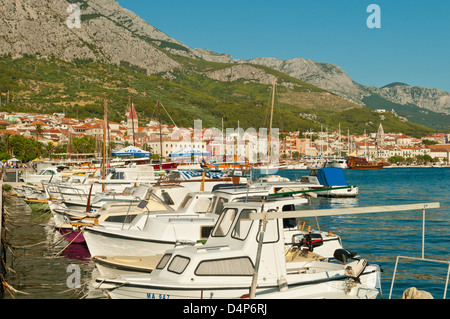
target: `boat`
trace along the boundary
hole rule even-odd
[[[234,170],[245,171],[252,169],[252,165],[250,163],[246,162],[235,161],[233,162],[219,162],[208,164],[205,166],[210,169],[214,169],[224,171]]]
[[[179,242],[195,242],[199,240],[206,240],[208,233],[204,232],[208,229],[211,230],[223,208],[224,203],[230,202],[253,196],[267,196],[269,191],[261,189],[247,189],[231,184],[223,184],[216,186],[212,191],[190,192],[186,194],[183,201],[175,210],[168,213],[153,210],[136,218],[126,227],[120,229],[106,225],[100,225],[100,227],[89,227],[84,230],[84,236],[92,256],[103,256],[107,255],[118,256],[141,256],[152,255],[163,252],[160,247],[166,248],[175,246]],[[199,228],[205,228],[203,235]]]
[[[300,163],[287,164],[287,169],[307,169],[307,165],[304,163],[298,162]]]
[[[144,199],[147,199],[149,195],[148,194],[151,190],[150,186],[145,185],[141,185],[137,187],[127,187],[120,193],[113,192],[109,191],[103,192],[99,192],[91,196],[91,201],[86,200],[88,196],[82,196],[78,199],[71,198],[69,199],[63,199],[62,203],[66,206],[67,210],[76,211],[80,211],[85,212],[88,204],[90,213],[94,213],[101,209],[106,203],[113,202],[135,202],[137,203]]]
[[[291,181],[287,178],[276,175],[270,175],[262,177],[251,185],[255,187],[264,187],[270,190],[272,194],[289,193],[295,193],[299,195],[303,194],[305,195],[329,197],[340,197],[344,198],[349,197],[355,197],[359,194],[359,190],[357,186],[349,185],[346,180],[342,169],[336,168],[323,168],[319,169],[312,169],[308,175],[303,176],[299,179]]]
[[[55,198],[64,201],[80,201],[86,203],[88,196],[94,196],[100,192],[107,192],[119,194],[123,192],[128,188],[140,185],[152,185],[157,183],[160,178],[155,172],[153,166],[135,166],[131,167],[122,167],[110,168],[105,178],[94,178],[87,174],[83,177],[75,178],[77,176],[71,176],[67,181],[53,181],[46,183],[41,183],[47,193],[47,198]]]
[[[294,259],[300,251],[292,251],[293,238],[295,238],[295,245],[303,247],[302,256],[317,259],[334,259],[333,254],[336,249],[342,248],[339,236],[335,235],[330,232],[311,230],[308,226],[305,230],[304,224],[298,223],[296,219],[284,219],[282,232],[286,248],[286,257]],[[153,271],[162,255],[162,253],[150,256],[146,255],[105,255],[93,256],[93,260],[100,274],[107,277],[122,275],[149,273]],[[294,210],[296,206],[304,203],[297,198],[291,197],[271,197],[264,200],[272,206],[271,211],[285,211]],[[236,202],[244,202],[248,203],[255,202],[261,202],[263,197],[259,196],[253,196],[237,199]],[[174,246],[178,248],[188,245],[192,246],[195,243],[178,243]],[[210,205],[217,209],[222,210],[224,205]],[[220,203],[223,201],[219,200],[213,203]],[[215,210],[211,208],[210,212]]]
[[[324,167],[332,168],[336,168],[347,169],[348,167],[347,162],[345,158],[339,157],[341,158],[332,158],[326,159],[326,161],[324,165]]]
[[[367,161],[368,160],[362,157],[357,157],[349,156],[348,159],[348,168],[351,169],[382,169],[384,165],[384,163],[383,162],[379,162]]]
[[[35,183],[48,182],[52,180],[60,180],[64,177],[69,177],[72,173],[68,166],[62,166],[49,166],[42,169],[36,174],[31,174],[27,172],[23,175],[21,175],[21,181],[27,183]]]
[[[210,191],[217,185],[226,183],[231,184],[246,183],[248,178],[234,173],[237,171],[224,172],[220,170],[208,170],[202,169],[190,170],[178,169],[171,171],[158,181],[157,185],[168,185],[172,184],[185,187],[194,193],[199,190]]]
[[[78,210],[70,210],[62,203],[58,201],[49,200],[48,205],[52,214],[53,220],[53,228],[57,230],[68,242],[77,244],[86,243],[83,230],[87,227],[96,227],[100,225],[106,225],[110,227],[127,227],[133,221],[135,217],[149,210],[165,211],[174,211],[160,199],[150,195],[145,201],[145,206],[141,205],[142,201],[138,202],[133,200],[117,202],[107,202],[99,210],[91,211],[88,206],[85,212]]]
[[[357,186],[349,185],[341,168],[334,168],[326,167],[319,169],[312,169],[308,175],[303,176],[299,181],[305,185],[311,184],[310,188],[316,190],[315,194],[318,196],[329,197],[338,197],[342,198],[355,197],[359,194],[359,189]],[[320,189],[324,189],[321,191]]]
[[[84,236],[89,250],[92,256],[112,255],[115,256],[128,256],[132,255],[143,256],[155,255],[175,246],[178,242],[196,242],[199,240],[205,240],[216,221],[218,215],[207,213],[206,212],[212,198],[212,194],[208,192],[200,192],[187,195],[185,200],[176,211],[164,211],[148,210],[145,214],[141,214],[135,217],[131,223],[125,227],[112,227],[109,225],[103,224],[93,227],[87,227],[84,231]]]
[[[102,276],[95,278],[94,286],[100,289],[113,299],[131,298],[136,299],[217,299],[262,298],[266,299],[323,298],[341,299],[348,298],[376,298],[379,292],[378,287],[380,272],[379,266],[370,264],[365,259],[357,258],[355,254],[340,248],[335,250],[333,255],[337,258],[333,262],[303,254],[301,241],[294,235],[290,249],[286,252],[285,239],[280,235],[283,228],[283,219],[290,217],[312,216],[314,211],[268,212],[275,207],[269,202],[242,202],[227,203],[206,244],[170,249],[165,252],[152,272],[148,274],[120,275],[110,278]]]

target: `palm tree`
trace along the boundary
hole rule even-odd
[[[46,144],[44,149],[46,154],[47,155],[45,156],[50,158],[53,153],[54,153],[56,148],[55,147],[53,143],[49,141],[48,144]]]
[[[37,140],[39,140],[39,136],[42,136],[43,132],[42,124],[36,124],[35,132]]]
[[[12,135],[9,133],[5,133],[2,138],[2,141],[4,145],[5,151],[7,154],[11,155],[11,139]]]

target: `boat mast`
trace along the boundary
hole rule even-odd
[[[132,134],[133,140],[133,146],[137,146],[135,144],[135,134],[134,121],[134,117],[135,111],[134,113],[134,108],[132,100],[132,96],[130,96],[131,117],[132,121],[132,130],[133,136]]]
[[[106,164],[105,166],[106,158],[106,135],[107,127],[107,96],[105,92],[105,96],[104,115],[103,136],[103,148],[102,165],[103,169],[102,170],[102,174],[103,180],[105,180],[105,176]],[[102,192],[106,191],[105,190],[105,184],[103,181],[102,186]]]
[[[271,152],[272,154],[271,149],[272,129],[273,115],[274,104],[275,94],[275,90],[277,79],[274,79],[273,81],[272,98],[271,106],[270,123],[269,130],[268,149],[268,155],[269,161],[268,166],[270,162]]]
[[[161,118],[160,107],[160,103],[158,99],[157,103],[158,107],[159,120],[160,140],[160,155],[161,153],[159,164],[159,170],[163,169],[162,168],[163,151],[162,150],[162,129]]]
[[[339,124],[339,144],[338,142],[339,147],[339,151],[338,155],[340,159],[341,157],[341,133],[340,122]]]

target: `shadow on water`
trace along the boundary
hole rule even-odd
[[[4,292],[4,299],[64,299],[79,298],[80,291],[76,289],[71,289],[68,284],[68,279],[74,272],[70,265],[78,265],[81,277],[86,277],[92,268],[89,252],[85,245],[71,245],[67,246],[68,242],[48,224],[51,220],[49,212],[33,211],[24,200],[13,197],[7,197],[5,204],[6,213],[8,217],[8,235],[7,239],[8,245],[7,264],[9,270],[5,278],[8,284],[15,289],[15,293]]]

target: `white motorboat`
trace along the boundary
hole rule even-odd
[[[270,190],[271,193],[302,193],[326,197],[355,197],[358,195],[359,191],[357,186],[348,185],[344,175],[342,169],[332,168],[323,168],[318,170],[311,170],[309,174],[301,177],[299,180],[291,181],[289,179],[275,175],[270,175],[260,178],[251,185],[255,187],[264,187]]]
[[[146,165],[138,166],[126,167],[118,167],[109,169],[105,179],[97,178],[92,178],[88,175],[86,175],[82,178],[74,178],[77,176],[72,176],[69,180],[53,182],[46,184],[44,182],[44,188],[46,188],[49,196],[53,198],[59,199],[64,201],[79,200],[86,202],[89,195],[93,196],[98,193],[107,191],[114,193],[121,193],[128,187],[135,187],[139,185],[152,185],[156,183],[159,178],[152,166]]]
[[[156,266],[157,258],[149,258],[148,256],[150,245],[141,254],[113,255],[94,255],[93,259],[97,267],[102,275],[108,276],[126,273],[127,274],[140,272],[149,273]],[[283,220],[283,237],[287,248],[292,247],[293,234],[297,236],[305,236],[306,240],[302,237],[299,239],[312,244],[316,240],[320,243],[314,251],[317,257],[322,258],[333,258],[333,253],[336,249],[341,248],[340,238],[336,235],[326,232],[304,230],[295,218]],[[252,202],[259,202],[268,195],[267,191],[259,192],[252,190],[248,192],[236,189],[215,192],[213,200],[208,210],[209,216],[217,216],[222,212],[224,204],[229,201]],[[274,207],[273,209],[279,211],[286,211],[293,210],[305,203],[304,199],[297,197],[287,196],[285,197],[275,197],[267,198],[266,201],[272,203]],[[135,249],[139,246],[139,243],[130,244],[122,243],[122,245],[129,245],[129,252],[140,252]],[[111,250],[106,251],[107,247],[104,247],[105,254]],[[308,246],[312,253],[313,246]],[[164,252],[157,252],[160,256]],[[311,240],[311,236],[315,238]],[[112,247],[111,243],[108,247]]]
[[[210,203],[212,196],[211,192],[200,192],[188,196],[185,202],[175,211],[152,211],[148,210],[147,213],[136,216],[132,222],[125,227],[111,227],[106,224],[101,224],[95,227],[89,227],[84,230],[84,236],[91,256],[102,256],[106,255],[121,256],[146,256],[159,254],[181,242],[196,242],[199,240],[206,240],[217,219],[217,215],[205,213]]]
[[[95,227],[89,227],[84,230],[84,236],[91,256],[145,256],[159,254],[181,242],[195,242],[199,240],[206,240],[219,215],[222,211],[225,203],[256,196],[268,196],[268,191],[261,189],[250,189],[223,184],[221,188],[212,192],[195,192],[186,194],[184,199],[176,210],[171,212],[150,211],[135,218],[128,227],[119,228],[102,225]],[[297,199],[297,203],[304,203],[308,200],[301,200]],[[166,194],[170,191],[166,189]]]
[[[346,159],[341,157],[342,158],[331,158],[327,159],[324,165],[324,167],[332,168],[336,168],[347,169],[348,167]]]
[[[21,176],[22,181],[28,183],[41,183],[42,181],[47,182],[58,179],[61,180],[63,176],[70,176],[71,174],[67,167],[63,166],[49,166],[42,169],[36,174],[30,174],[29,172],[25,172],[25,174]]]
[[[292,164],[288,164],[286,168],[289,169],[306,169],[308,168],[306,164],[302,163],[296,163]]]
[[[83,229],[87,227],[98,227],[99,225],[118,228],[127,227],[133,221],[135,217],[149,210],[162,211],[173,211],[169,206],[165,204],[158,198],[152,196],[145,201],[145,206],[141,205],[142,201],[138,203],[134,201],[124,202],[109,202],[105,204],[98,210],[94,212],[86,212],[67,209],[63,202],[48,200],[48,204],[53,218],[53,227],[57,230],[70,242],[81,243],[85,243]]]
[[[281,298],[285,299],[302,298],[375,298],[378,294],[377,286],[379,282],[380,268],[376,265],[369,265],[365,259],[350,259],[354,256],[341,248],[334,253],[342,263],[310,258],[299,253],[286,256],[285,243],[282,233],[284,216],[301,217],[302,211],[289,212],[287,216],[279,212],[269,213],[275,206],[265,201],[257,203],[251,202],[239,202],[227,204],[205,245],[170,249],[166,251],[155,268],[150,274],[140,275],[124,275],[113,278],[99,277],[95,279],[95,287],[101,289],[112,298],[123,299],[129,298],[138,299],[164,299],[267,298]],[[293,251],[301,249],[293,245]]]
[[[94,213],[101,209],[106,203],[113,202],[117,203],[118,202],[135,202],[137,203],[149,197],[149,193],[151,190],[150,186],[142,185],[136,187],[126,187],[121,193],[111,192],[99,192],[91,196],[90,203],[87,197],[81,196],[80,195],[80,199],[71,198],[63,201],[68,210],[75,211],[79,211],[86,212],[86,207],[89,203],[89,209],[91,213]]]

